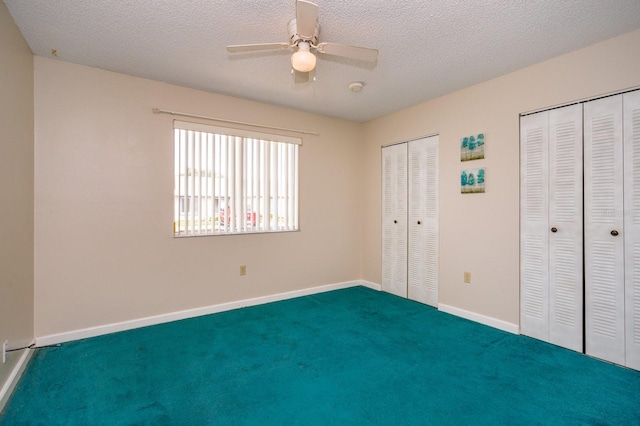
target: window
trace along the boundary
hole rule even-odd
[[[266,134],[178,121],[174,121],[174,236],[192,236],[292,231],[298,230],[298,147],[302,144],[299,138]]]

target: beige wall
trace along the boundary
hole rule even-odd
[[[362,125],[189,89],[77,65],[35,57],[35,207],[35,328],[37,337],[243,299],[359,279],[361,266],[362,208],[360,161]],[[173,239],[173,163],[172,116],[151,113],[153,107],[222,118],[319,132],[321,136],[305,136],[300,152],[300,232],[290,233]],[[247,264],[247,276],[239,277],[239,264]]]
[[[33,339],[33,175],[34,168],[33,163],[34,142],[33,129],[33,55],[4,4],[0,2],[0,130],[0,188],[2,211],[0,223],[0,344],[8,339],[10,349],[28,345]],[[8,362],[0,365],[0,389],[3,386],[22,352],[9,353]]]
[[[640,86],[640,31],[636,31],[559,57],[369,122],[365,125],[364,174],[364,233],[363,280],[381,283],[381,244],[380,237],[381,215],[381,194],[380,161],[381,146],[434,133],[440,133],[440,303],[514,324],[519,324],[519,117],[520,113],[633,87]],[[459,158],[460,137],[480,132],[487,133],[486,159],[462,163]],[[487,166],[486,194],[460,194],[459,177],[461,169]],[[463,284],[463,271],[472,272],[472,284]]]
[[[35,327],[37,337],[154,315],[361,278],[376,283],[381,283],[380,212],[380,146],[433,133],[440,133],[440,217],[440,303],[517,325],[519,313],[519,113],[640,85],[640,31],[636,31],[372,121],[362,125],[41,58],[35,58],[35,204]],[[320,131],[321,137],[305,136],[301,154],[301,233],[174,239],[172,235],[172,169],[171,116],[151,114],[153,106],[251,122]],[[459,138],[479,131],[487,134],[486,159],[468,163],[459,162]],[[487,166],[487,193],[460,195],[459,176],[461,168]],[[240,263],[249,266],[246,278],[237,275]],[[463,284],[463,271],[472,272],[472,284]]]

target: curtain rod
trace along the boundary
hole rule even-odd
[[[221,122],[233,124],[245,125],[248,126],[268,129],[292,132],[296,133],[319,136],[319,133],[309,131],[294,129],[270,126],[250,123],[246,122],[230,120],[198,115],[173,111],[163,110],[157,108],[153,108],[152,112],[156,114],[161,113],[180,116],[187,117],[202,119]]]

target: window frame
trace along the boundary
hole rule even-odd
[[[302,138],[175,120],[173,124],[174,168],[174,209],[173,232],[174,238],[292,232],[299,232],[299,148],[302,144]]]

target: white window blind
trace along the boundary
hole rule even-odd
[[[194,236],[291,231],[298,231],[298,149],[302,142],[299,138],[210,126],[175,120],[174,125],[174,236]]]

